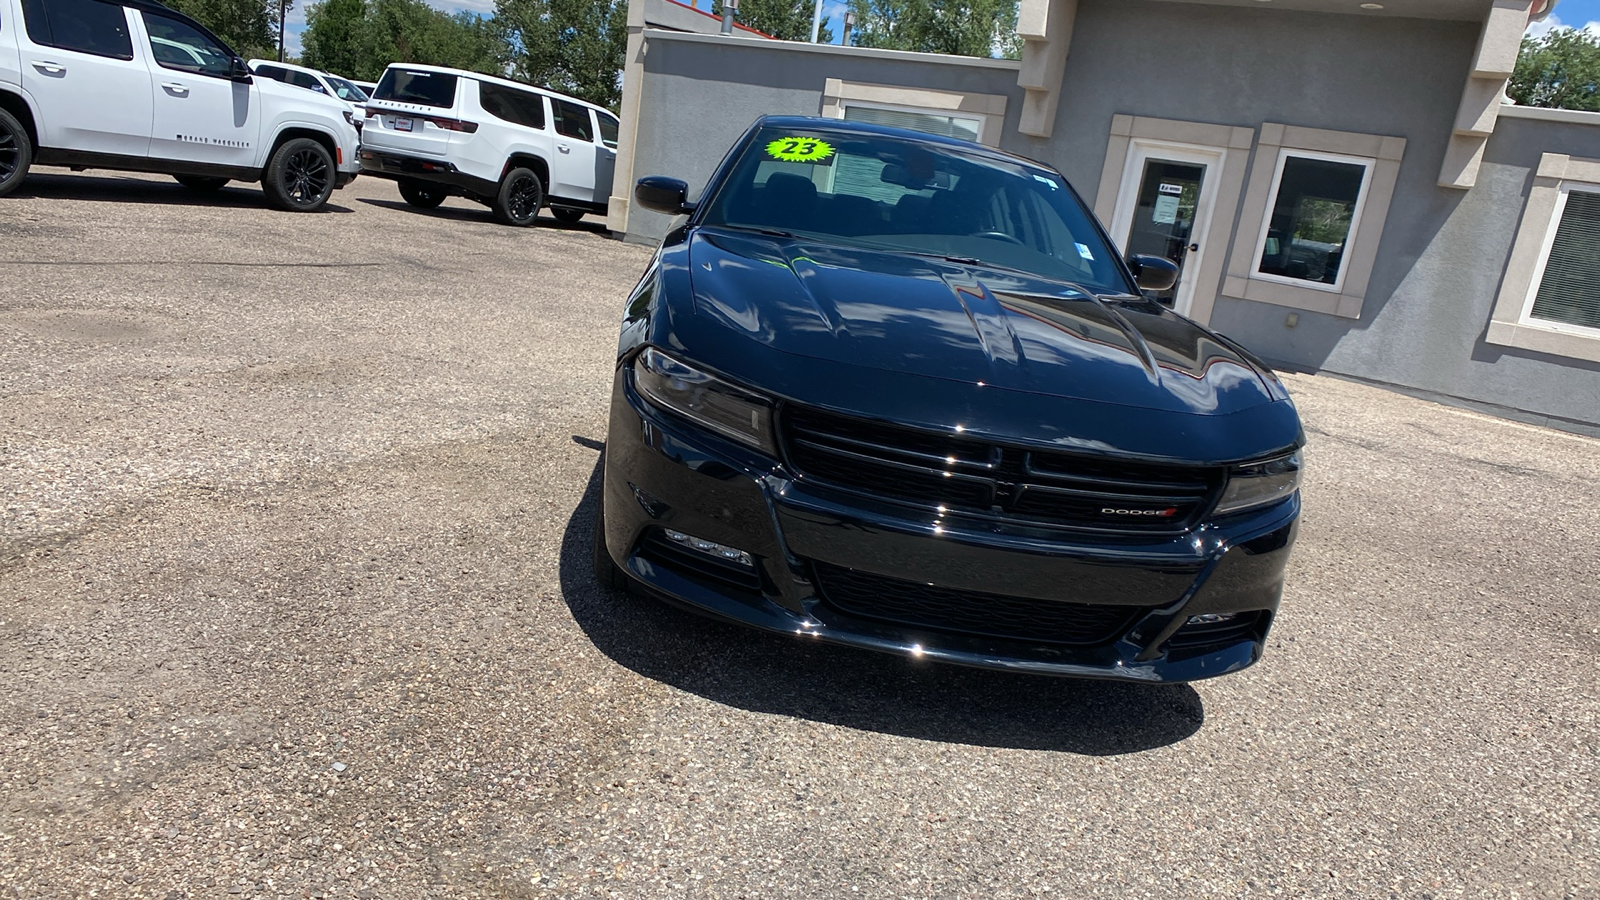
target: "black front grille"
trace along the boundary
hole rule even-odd
[[[965,436],[877,423],[793,406],[782,415],[782,434],[789,462],[801,477],[853,491],[917,505],[936,511],[973,513],[1031,524],[1126,533],[1177,533],[1192,527],[1211,506],[1225,472],[1218,467],[1191,467],[1111,460],[1012,447]]]
[[[648,560],[691,579],[713,587],[747,593],[760,593],[762,589],[761,577],[756,569],[701,553],[667,539],[660,530],[653,529],[641,543],[639,555]]]
[[[812,564],[821,595],[828,605],[853,616],[922,628],[982,636],[1084,646],[1107,643],[1117,638],[1143,610],[1130,607],[1098,606],[1006,596],[933,586],[821,563]]]

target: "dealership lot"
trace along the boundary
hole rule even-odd
[[[198,198],[168,180],[40,172],[0,206],[0,896],[215,897],[827,896],[964,897],[1600,897],[1600,555],[1600,441],[1489,418],[1326,377],[1288,376],[1310,433],[1306,513],[1281,617],[1263,663],[1237,676],[1186,686],[1143,688],[931,667],[749,633],[595,587],[589,567],[589,526],[621,300],[650,255],[585,226],[507,229],[459,199],[425,215],[403,206],[392,184],[361,178],[318,216],[269,212],[252,186]]]

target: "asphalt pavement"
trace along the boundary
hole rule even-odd
[[[1152,687],[1026,677],[932,665],[766,636],[599,589],[588,570],[589,532],[620,306],[650,255],[589,225],[511,230],[465,200],[419,214],[386,182],[362,178],[314,216],[268,211],[254,186],[201,197],[164,179],[42,169],[0,207],[0,897],[608,897],[1600,898],[1600,441],[1484,416],[1326,377],[1286,376],[1309,429],[1306,515],[1267,658],[1241,674],[1196,684]]]

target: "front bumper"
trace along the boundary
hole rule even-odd
[[[1235,672],[1258,661],[1282,592],[1283,574],[1298,527],[1299,497],[1176,536],[1132,538],[989,528],[924,515],[900,505],[814,486],[748,449],[648,406],[633,389],[628,367],[620,368],[614,386],[602,492],[606,546],[616,564],[648,592],[709,615],[780,633],[923,659],[1022,672],[1145,682],[1184,682]],[[670,531],[749,552],[755,566],[741,568],[698,557],[665,537]],[[1030,636],[1028,624],[1046,620],[1079,630],[1063,641]],[[964,610],[970,624],[951,621],[952,609]]]

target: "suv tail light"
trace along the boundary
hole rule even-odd
[[[474,122],[431,117],[421,117],[442,129],[470,134],[475,133],[479,126]]]
[[[470,134],[478,130],[479,124],[475,122],[418,114],[394,110],[386,110],[371,106],[365,108],[365,118],[370,119],[385,115],[408,118],[420,122],[426,122],[444,130]]]

